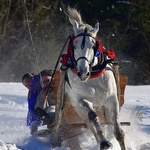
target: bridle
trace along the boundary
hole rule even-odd
[[[99,76],[105,71],[106,65],[110,63],[114,63],[113,59],[115,58],[115,51],[114,53],[113,49],[106,50],[103,45],[99,39],[92,36],[91,34],[87,33],[87,29],[85,29],[83,33],[81,33],[76,36],[72,35],[74,36],[69,35],[69,41],[67,51],[67,53],[60,56],[63,58],[59,61],[66,67],[61,67],[62,70],[67,70],[69,68],[71,69],[73,73],[78,74],[77,69],[77,62],[82,59],[84,59],[89,62],[89,64],[90,78],[94,78]],[[94,54],[93,59],[90,63],[87,58],[83,56],[79,57],[80,58],[75,59],[74,50],[75,52],[74,42],[77,37],[81,36],[83,37],[81,45],[81,49],[83,49],[85,46],[85,40],[86,36],[88,36],[92,37],[95,41],[95,45],[93,47]],[[98,63],[95,65],[93,65],[93,63],[96,56],[98,59]]]
[[[98,49],[98,45],[99,45],[97,41],[95,39],[91,34],[87,33],[87,28],[85,28],[84,32],[77,35],[77,37],[76,35],[72,41],[71,36],[70,38],[70,42],[69,43],[71,47],[72,54],[71,59],[72,66],[75,70],[76,69],[77,63],[79,60],[84,59],[89,62],[89,66],[91,67],[94,61],[94,58],[96,54]],[[95,40],[95,44],[93,48],[94,52],[94,55],[92,61],[89,61],[86,57],[82,56],[77,59],[75,59],[74,54],[74,50],[75,48],[73,43],[76,38],[81,36],[82,36],[83,36],[82,42],[81,45],[81,49],[84,49],[85,45],[85,40],[86,36],[90,36],[91,37]]]

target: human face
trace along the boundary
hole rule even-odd
[[[42,76],[43,87],[46,88],[44,87],[48,87],[51,79],[51,76],[43,75],[45,76]]]
[[[32,83],[32,78],[25,78],[22,83],[23,83],[23,85],[29,89],[30,91]]]

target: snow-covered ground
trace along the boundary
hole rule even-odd
[[[28,90],[20,83],[0,83],[0,150],[58,150],[69,150],[69,148],[64,146],[63,147],[51,148],[50,141],[49,143],[49,138],[45,137],[40,137],[36,138],[36,137],[30,135],[30,131],[26,125],[27,103],[26,99]],[[150,150],[150,85],[146,86],[127,86],[125,93],[125,103],[121,110],[121,122],[127,121],[131,121],[131,126],[124,126],[122,127],[125,132],[126,138],[126,144],[129,150]],[[80,144],[83,150],[98,150],[100,145],[97,145],[95,140],[93,136],[91,135],[90,131],[86,131],[85,133],[80,136]],[[110,140],[113,145],[113,150],[120,150],[117,142],[112,136],[108,136]],[[73,140],[71,144],[75,144]]]

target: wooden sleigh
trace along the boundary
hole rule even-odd
[[[53,127],[53,125],[48,129],[41,130],[37,131],[36,135],[38,136],[42,136],[42,137],[46,135],[50,136],[51,144],[55,146],[59,146],[63,144],[63,142],[69,139],[71,139],[78,136],[85,132],[85,129],[87,129],[87,127],[83,120],[80,117],[76,112],[73,107],[67,99],[68,98],[64,97],[65,101],[63,105],[63,110],[60,110],[64,113],[63,114],[61,122],[58,123],[57,116],[55,119],[55,123]],[[119,100],[120,108],[122,107],[125,101],[124,98],[125,87],[126,87],[128,79],[127,76],[123,75],[119,75],[119,78],[117,78],[118,87],[119,91]],[[58,99],[58,95],[60,91],[61,74],[59,70],[56,70],[54,77],[54,83],[55,81],[54,88],[54,98],[56,102],[56,106],[59,102],[60,103]],[[103,123],[107,123],[108,124],[104,118],[103,114],[96,108],[97,113],[101,121],[103,121]],[[121,125],[130,126],[130,122],[121,122],[120,121]],[[56,127],[59,123],[59,127],[58,128]],[[57,115],[59,115],[58,112],[57,113],[56,111]],[[55,110],[58,111],[57,109]],[[55,127],[55,131],[54,129]],[[68,141],[67,143],[69,143]]]
[[[65,96],[65,101],[63,113],[63,120],[64,126],[70,128],[68,127],[75,128],[86,127],[85,123],[84,122],[76,112],[73,107],[67,99]],[[124,101],[124,96],[125,88],[127,84],[128,79],[127,76],[123,75],[119,75],[118,81],[119,83],[118,87],[119,89],[119,99],[120,109],[123,105],[125,100]],[[56,70],[54,77],[55,82],[54,89],[54,97],[56,101],[56,105],[57,103],[57,94],[60,81],[60,71]],[[98,114],[101,119],[105,123],[107,123],[104,118],[103,114],[96,108]],[[121,122],[121,125],[125,125],[129,126],[130,124],[130,122]]]

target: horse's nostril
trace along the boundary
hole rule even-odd
[[[82,76],[81,72],[77,72],[77,74],[80,78]],[[90,72],[89,72],[84,75],[87,77],[91,76],[90,75]]]
[[[81,73],[79,72],[77,73],[79,77],[81,77]]]
[[[87,77],[90,76],[90,75],[89,71],[86,75]]]

